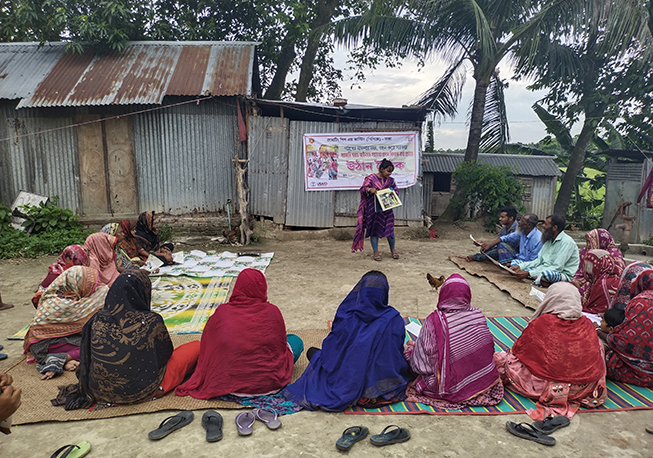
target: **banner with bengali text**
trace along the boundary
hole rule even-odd
[[[419,158],[418,131],[404,132],[329,133],[304,134],[305,191],[332,190],[359,190],[366,176],[378,172],[378,166],[384,158],[390,160],[395,167],[392,175],[399,189],[409,187],[416,183],[418,171]]]

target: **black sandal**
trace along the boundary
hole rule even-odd
[[[506,426],[507,430],[512,434],[523,439],[534,441],[543,445],[552,446],[556,444],[555,438],[549,436],[541,433],[528,423],[518,423],[507,421]]]
[[[362,440],[368,435],[369,431],[367,427],[363,426],[355,426],[346,429],[336,443],[336,448],[342,451],[346,451],[350,450],[353,445],[357,442]]]
[[[370,437],[370,441],[373,445],[378,446],[383,446],[392,444],[405,442],[409,440],[411,436],[408,429],[401,428],[396,425],[389,425],[378,435],[374,435]],[[397,429],[390,430],[390,428],[395,428]]]
[[[538,431],[543,434],[548,435],[554,432],[559,429],[570,425],[570,420],[566,416],[562,415],[557,415],[552,417],[549,417],[542,421],[538,421],[534,422],[532,426]]]
[[[162,421],[158,428],[150,432],[147,436],[152,440],[158,440],[163,438],[175,431],[189,424],[193,421],[194,415],[193,411],[183,411],[178,414],[167,418]]]

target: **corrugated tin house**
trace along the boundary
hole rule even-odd
[[[611,158],[608,163],[606,182],[605,200],[602,227],[607,229],[610,225],[610,232],[617,243],[621,240],[622,231],[615,229],[615,225],[619,224],[623,221],[618,217],[614,220],[615,214],[622,203],[630,201],[632,204],[629,209],[629,216],[635,216],[629,242],[633,243],[640,243],[650,237],[653,232],[653,208],[647,208],[645,202],[645,195],[640,204],[636,203],[639,194],[649,174],[653,168],[653,152],[645,151],[611,150],[606,152]]]
[[[527,212],[536,214],[541,219],[552,213],[555,201],[557,177],[561,175],[561,171],[550,156],[486,154],[479,154],[478,162],[494,166],[508,166],[524,186],[524,192],[522,198],[522,203]],[[464,160],[464,155],[445,153],[441,154],[422,154],[424,199],[424,210],[432,216],[438,216],[442,214],[450,202],[453,190],[452,175],[458,164]]]
[[[304,191],[304,176],[303,135],[309,133],[396,131],[420,131],[426,115],[426,109],[422,107],[410,107],[398,108],[365,106],[348,104],[342,107],[318,104],[261,100],[249,100],[250,114],[248,118],[248,143],[250,199],[250,213],[272,218],[276,223],[294,227],[309,227],[324,228],[356,225],[356,215],[360,200],[359,191]],[[396,225],[422,225],[422,183],[418,180],[417,185],[397,191],[403,206],[394,209]]]
[[[20,190],[61,197],[61,204],[90,219],[134,215],[147,209],[174,214],[221,211],[234,195],[233,158],[247,154],[239,132],[238,96],[254,96],[260,91],[255,43],[241,42],[133,42],[123,52],[97,56],[90,48],[82,54],[65,53],[64,43],[48,43],[41,47],[36,43],[0,44],[0,204],[9,205]]]

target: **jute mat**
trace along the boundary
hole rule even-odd
[[[532,287],[546,293],[546,289],[531,286],[531,281],[525,280],[521,280],[506,272],[499,267],[489,262],[469,262],[464,257],[450,256],[448,259],[462,269],[473,275],[485,278],[501,290],[507,292],[514,299],[521,303],[525,306],[534,310],[539,306],[540,302],[529,294]]]
[[[52,421],[66,421],[108,418],[168,410],[237,409],[245,408],[240,404],[218,400],[198,400],[189,396],[181,397],[171,393],[157,400],[137,404],[111,407],[91,412],[85,409],[67,411],[62,407],[56,407],[51,404],[50,400],[55,398],[58,393],[58,386],[76,383],[77,379],[74,373],[66,372],[61,376],[45,381],[40,380],[41,375],[36,370],[35,364],[27,364],[24,356],[7,369],[7,373],[11,374],[14,380],[14,386],[22,389],[21,406],[12,418],[12,423],[16,425]],[[326,328],[322,330],[306,330],[293,332],[303,340],[305,350],[312,346],[321,347],[322,342],[329,332]],[[309,365],[304,352],[294,366],[292,382],[296,380]],[[199,340],[200,336],[196,335],[173,335],[171,338],[175,346],[195,340]]]

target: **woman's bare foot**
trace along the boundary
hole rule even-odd
[[[76,371],[79,366],[79,361],[71,359],[70,360],[66,362],[64,366],[64,370],[71,371]]]
[[[56,375],[55,371],[49,371],[42,375],[41,380],[47,380],[51,379]]]

